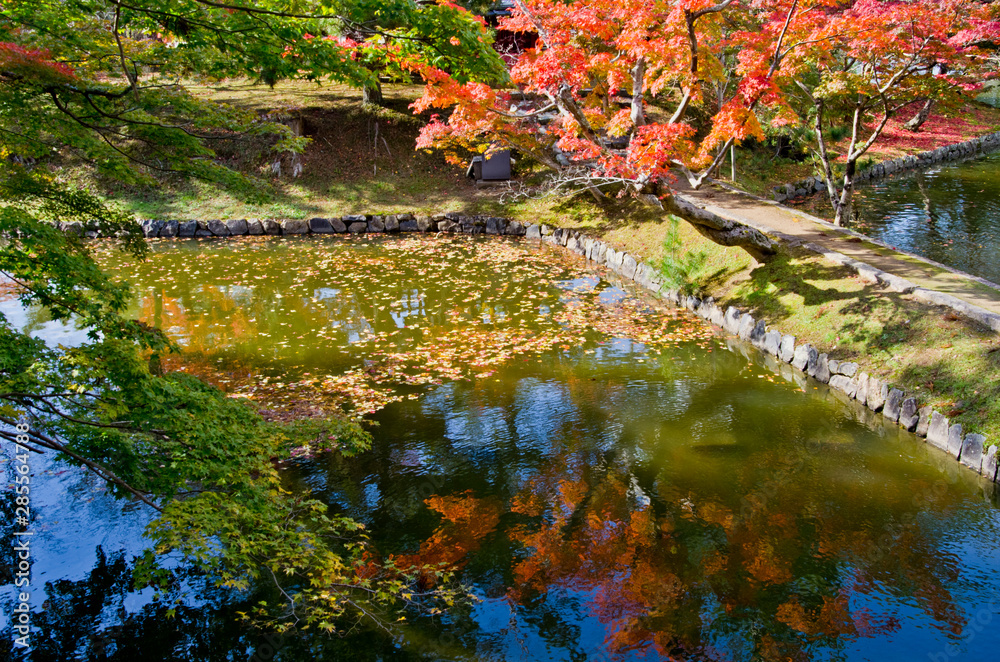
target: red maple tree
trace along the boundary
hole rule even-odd
[[[889,116],[916,99],[943,97],[972,89],[988,64],[982,44],[994,42],[999,32],[989,6],[970,0],[922,0],[835,2],[828,0],[582,0],[515,0],[515,7],[499,26],[509,32],[538,34],[537,43],[519,55],[509,71],[515,87],[499,88],[477,83],[463,84],[427,63],[411,64],[427,82],[424,96],[414,104],[415,110],[448,109],[447,118],[437,117],[423,130],[417,147],[442,149],[456,162],[468,151],[481,152],[491,147],[515,148],[548,168],[571,190],[586,188],[598,196],[609,190],[637,193],[668,192],[673,173],[681,172],[692,187],[699,188],[721,162],[730,145],[752,138],[764,140],[764,126],[798,125],[815,129],[816,152],[823,165],[838,221],[849,207],[856,160],[878,140]],[[826,146],[831,119],[844,120],[854,133],[845,158],[845,180],[837,186]],[[874,126],[866,136],[861,133],[874,116]]]

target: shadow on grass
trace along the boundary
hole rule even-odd
[[[948,394],[940,396],[941,411],[950,418],[952,423],[961,423],[968,430],[974,431],[984,424],[990,426],[1000,423],[1000,381],[983,379],[984,374],[995,374],[1000,367],[1000,351],[985,350],[977,357],[960,361],[944,354],[927,363],[908,365],[899,375],[899,386],[911,393],[919,388],[925,399],[934,399],[937,394]]]
[[[817,260],[812,260],[796,263],[796,257],[783,249],[768,261],[750,272],[749,280],[741,286],[740,298],[755,309],[759,314],[769,320],[786,319],[792,312],[780,298],[791,291],[803,298],[801,307],[819,307],[839,301],[854,300],[854,305],[871,308],[885,306],[886,293],[870,285],[859,291],[843,291],[832,282],[844,280],[853,274],[844,267],[824,264]],[[829,288],[821,285],[824,281],[830,282]]]

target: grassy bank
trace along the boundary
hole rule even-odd
[[[251,142],[220,147],[217,154],[222,162],[257,176],[263,184],[255,196],[240,197],[211,183],[161,179],[156,187],[128,186],[94,177],[91,167],[66,161],[57,168],[59,176],[114,200],[139,217],[160,219],[265,218],[292,219],[339,216],[356,213],[390,214],[453,211],[465,214],[501,214],[535,222],[596,224],[613,211],[567,208],[560,199],[526,199],[510,187],[478,189],[459,167],[447,163],[441,154],[415,151],[416,136],[429,116],[414,116],[408,106],[420,95],[422,87],[411,85],[385,85],[383,107],[361,104],[361,91],[340,85],[320,85],[304,81],[283,82],[271,88],[242,81],[225,81],[211,87],[190,86],[192,93],[245,109],[302,120],[303,134],[311,140],[301,157],[302,175],[293,179],[288,155],[281,158],[282,176],[273,175],[270,166],[278,156],[267,152],[266,146]],[[522,168],[518,176],[531,175]]]
[[[320,87],[309,83],[285,83],[272,90],[238,82],[197,90],[202,94],[240,106],[301,117],[311,142],[302,159],[304,173],[300,178],[266,177],[267,189],[262,200],[239,199],[210,185],[166,181],[156,189],[119,188],[87,177],[69,166],[63,175],[81,180],[145,218],[302,218],[360,213],[431,212],[450,210],[468,214],[496,214],[522,221],[580,229],[656,263],[671,225],[661,213],[631,202],[612,201],[601,205],[586,197],[571,200],[518,198],[511,189],[479,189],[439,155],[415,152],[414,141],[424,118],[411,116],[407,107],[420,91],[417,87],[386,86],[386,108],[362,107],[359,91],[339,86]],[[1000,438],[1000,338],[938,309],[863,282],[852,272],[801,250],[784,251],[766,264],[758,264],[743,250],[717,246],[684,222],[677,227],[686,250],[703,253],[705,260],[697,279],[699,286],[722,303],[747,308],[774,327],[819,347],[833,358],[857,361],[866,371],[896,385],[996,443]],[[750,156],[737,154],[737,172],[764,172],[755,184],[738,175],[737,184],[756,191],[778,177],[796,178],[783,166],[751,165]],[[997,117],[976,115],[973,130],[984,133]]]

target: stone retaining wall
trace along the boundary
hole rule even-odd
[[[313,218],[308,220],[142,221],[142,227],[146,237],[226,237],[240,235],[301,235],[305,234],[431,232],[520,236],[561,246],[639,285],[676,305],[685,307],[722,330],[747,342],[765,353],[869,408],[949,454],[964,465],[993,482],[999,481],[997,447],[984,448],[985,438],[977,433],[965,433],[960,424],[952,424],[946,416],[920,404],[916,397],[859,370],[857,363],[832,359],[811,344],[798,342],[795,337],[769,327],[766,322],[732,306],[724,310],[710,297],[702,299],[664,288],[663,281],[655,268],[599,239],[571,230],[543,225],[525,224],[499,217],[469,216],[451,212],[427,216],[399,215],[353,215],[336,218]],[[84,233],[79,224],[66,224],[64,231],[93,236],[93,232]]]
[[[927,167],[940,163],[966,159],[1000,149],[1000,131],[959,143],[948,145],[932,150],[881,162],[859,172],[855,176],[855,183],[877,180],[896,173]],[[826,191],[826,184],[822,177],[811,177],[801,181],[777,186],[773,188],[773,199],[778,202],[783,202],[789,199],[808,196],[814,193]]]

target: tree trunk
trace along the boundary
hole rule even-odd
[[[372,104],[380,106],[384,105],[384,102],[381,85],[377,78],[375,78],[374,85],[365,84],[362,88],[363,98],[363,104]]]
[[[913,132],[919,131],[924,122],[928,119],[931,109],[934,103],[934,99],[927,99],[921,108],[905,125],[906,129]]]
[[[630,113],[630,118],[635,129],[646,124],[646,119],[644,109],[644,78],[646,66],[645,58],[639,57],[632,71],[633,76],[632,99]]]
[[[838,226],[844,225],[844,219],[851,219],[852,206],[854,187],[854,177],[856,170],[856,160],[848,160],[846,165],[843,186],[835,205],[835,215],[834,224]]]

